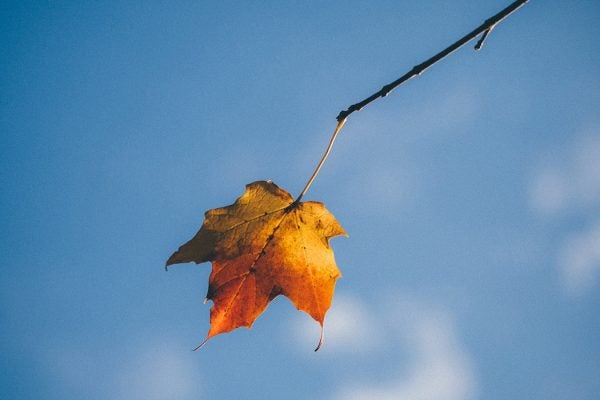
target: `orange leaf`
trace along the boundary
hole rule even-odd
[[[215,335],[228,332],[239,327],[250,327],[272,299],[281,294],[289,298],[298,309],[306,312],[321,325],[321,337],[317,350],[323,342],[323,321],[332,299],[336,279],[341,276],[334,259],[334,255],[329,245],[329,238],[347,234],[332,214],[320,202],[295,202],[291,195],[270,181],[258,181],[247,185],[245,193],[229,206],[210,210],[205,213],[205,220],[199,232],[168,259],[167,266],[177,263],[212,261],[207,299],[214,302],[210,315],[211,326],[206,339],[199,347]]]

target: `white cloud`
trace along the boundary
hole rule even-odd
[[[590,215],[596,216],[600,211],[600,128],[594,127],[581,135],[578,141],[564,152],[558,153],[536,175],[530,188],[530,199],[532,208],[540,214],[556,218],[571,214],[575,214],[583,218],[588,227],[587,230],[581,230],[563,239],[559,246],[558,261],[561,283],[566,293],[573,296],[581,296],[591,289],[596,278],[597,271],[600,267],[600,221],[590,221]]]
[[[202,391],[202,377],[197,365],[197,354],[182,346],[166,345],[161,342],[144,343],[131,349],[91,349],[72,345],[55,347],[45,351],[44,361],[48,374],[56,385],[55,390],[70,397],[93,399],[121,399],[134,400],[138,399],[151,400],[175,399],[179,400],[198,399]]]
[[[530,202],[532,207],[541,214],[552,215],[562,212],[584,209],[600,205],[600,135],[596,132],[592,134],[587,134],[561,159],[554,159],[547,165],[541,168],[535,176],[530,189]]]
[[[435,399],[456,400],[466,400],[474,397],[476,390],[476,378],[469,356],[460,342],[451,316],[446,312],[424,306],[414,302],[405,302],[396,308],[397,312],[393,314],[393,319],[399,324],[396,328],[397,338],[412,354],[412,365],[407,373],[397,372],[384,384],[365,383],[361,385],[345,384],[334,397],[337,400],[431,400]]]
[[[326,316],[325,323],[325,342],[323,347],[320,351],[327,354],[338,354],[343,351],[351,353],[371,351],[381,345],[382,340],[380,331],[370,313],[359,299],[339,294],[336,294],[331,307]],[[316,322],[309,317],[300,319],[296,318],[290,325],[291,333],[299,343],[304,343],[308,346],[313,346],[317,344],[320,333],[320,328]]]
[[[553,214],[565,208],[568,201],[570,191],[567,179],[561,172],[553,169],[548,168],[538,173],[535,179],[530,190],[530,201],[533,208],[540,213],[549,214]]]
[[[162,345],[148,346],[132,360],[117,368],[117,394],[113,398],[133,400],[137,399],[152,400],[175,399],[198,399],[198,394],[200,390],[201,377],[194,361],[196,354],[187,349],[173,347]]]
[[[581,141],[578,145],[575,162],[575,168],[577,172],[578,180],[578,190],[582,197],[582,201],[588,204],[592,204],[596,205],[600,203],[600,135],[596,134],[595,136],[590,136]]]
[[[600,220],[588,230],[574,235],[566,240],[560,255],[560,264],[562,282],[568,294],[579,296],[587,292],[593,285],[600,270]]]

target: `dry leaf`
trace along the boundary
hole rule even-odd
[[[329,245],[329,238],[347,234],[331,213],[319,202],[295,202],[291,195],[270,181],[258,181],[247,185],[245,193],[232,205],[207,211],[200,231],[168,259],[167,266],[176,263],[212,261],[207,299],[214,302],[210,315],[211,326],[205,341],[218,334],[228,332],[239,327],[250,327],[272,299],[281,294],[289,298],[298,309],[306,312],[321,325],[321,337],[317,350],[323,342],[323,321],[332,299],[336,279],[341,276],[334,259],[334,255]]]

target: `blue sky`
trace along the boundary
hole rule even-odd
[[[326,321],[327,342],[314,354],[319,326],[282,297],[273,302],[251,330],[241,329],[212,339],[200,352],[190,352],[208,332],[210,304],[202,305],[211,265],[177,265],[165,274],[164,260],[200,228],[205,210],[231,204],[249,182],[268,178],[295,195],[301,190],[325,148],[339,111],[371,94],[474,28],[510,2],[497,0],[458,1],[200,2],[3,2],[0,8],[0,221],[4,231],[0,243],[4,269],[0,282],[0,386],[7,399],[49,399],[373,399],[596,399],[600,390],[600,119],[600,54],[598,48],[600,5],[597,1],[532,1],[496,28],[481,52],[463,49],[349,119],[324,168],[304,199],[323,201],[351,236],[331,241],[343,276],[338,282],[334,302]]]

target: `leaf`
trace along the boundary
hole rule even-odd
[[[321,336],[317,351],[323,342],[323,321],[331,303],[336,279],[341,276],[334,259],[334,255],[329,245],[329,238],[347,234],[332,214],[320,202],[295,202],[291,195],[270,181],[257,181],[247,185],[244,194],[229,206],[210,210],[205,213],[205,220],[199,232],[168,259],[167,266],[177,263],[212,261],[212,269],[206,298],[214,303],[210,313],[211,326],[203,345],[214,336],[243,326],[249,328],[275,297],[281,295],[287,296],[298,309],[306,312],[321,325]]]

